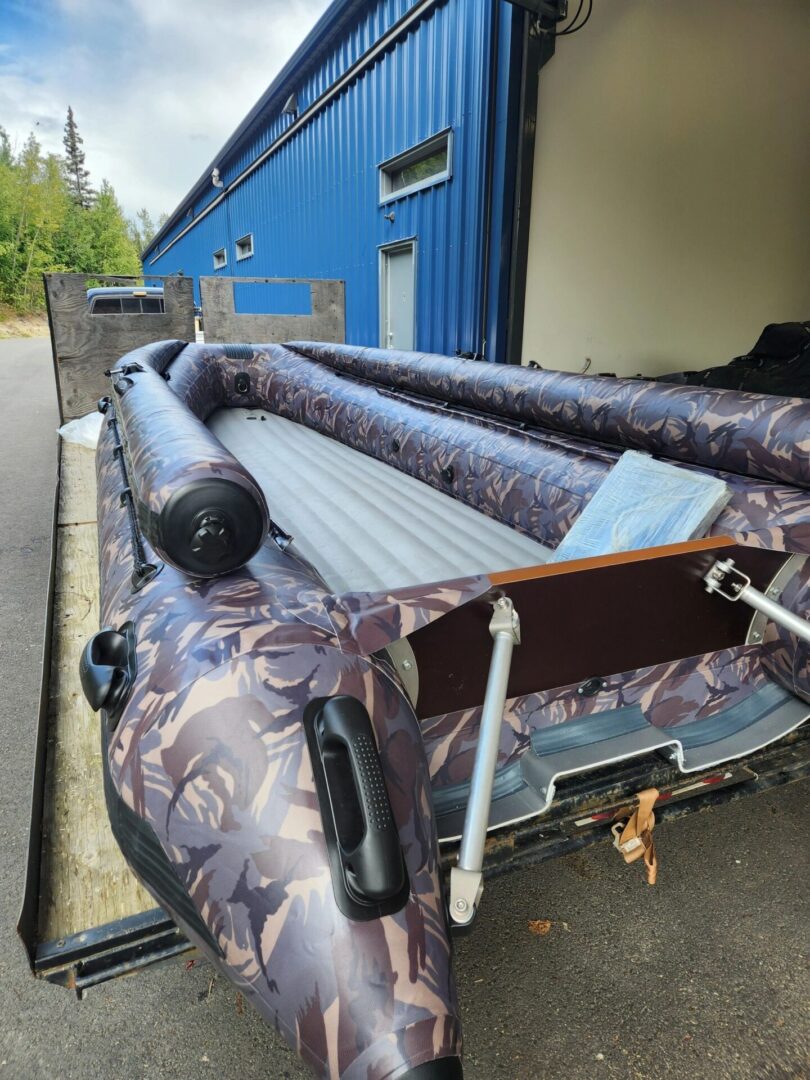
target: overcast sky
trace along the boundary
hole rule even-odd
[[[60,151],[67,106],[73,107],[94,184],[107,177],[130,217],[143,205],[154,215],[172,211],[275,76],[327,6],[328,0],[0,0],[0,122],[18,148],[32,129],[46,150]]]

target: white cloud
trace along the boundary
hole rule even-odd
[[[327,5],[327,0],[142,0],[49,0],[26,7],[28,37],[23,47],[16,38],[0,43],[0,122],[19,145],[33,128],[45,149],[61,152],[62,129],[68,104],[73,106],[93,180],[110,179],[128,215],[145,205],[153,215],[172,211],[288,59]]]

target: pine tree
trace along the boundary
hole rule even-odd
[[[70,193],[77,205],[84,209],[89,209],[93,204],[96,193],[90,185],[89,172],[85,167],[85,154],[82,148],[83,140],[78,131],[72,108],[69,106],[65,125],[63,142],[66,153],[65,169]]]

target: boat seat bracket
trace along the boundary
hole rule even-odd
[[[468,927],[475,917],[483,889],[483,861],[504,708],[514,646],[520,644],[520,626],[518,614],[509,598],[502,595],[492,601],[493,611],[489,626],[493,644],[476,751],[457,864],[450,872],[450,918],[456,927]]]
[[[742,601],[766,617],[787,630],[806,643],[810,643],[810,622],[792,612],[751,585],[751,579],[736,567],[732,559],[716,561],[703,579],[707,592],[717,594],[732,602]]]

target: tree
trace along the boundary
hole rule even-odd
[[[42,307],[44,300],[41,275],[47,271],[68,271],[92,274],[140,275],[141,271],[139,250],[130,235],[129,227],[110,184],[104,181],[93,205],[88,208],[77,201],[64,159],[53,154],[45,155],[32,133],[16,155],[4,131],[0,127],[0,302],[21,311]]]
[[[129,224],[130,236],[140,253],[144,250],[156,232],[156,227],[147,208],[143,208],[138,211],[134,220],[130,220]]]
[[[0,299],[22,311],[42,303],[41,274],[45,269],[58,269],[58,258],[55,254],[59,232],[62,228],[69,199],[66,191],[61,159],[53,155],[43,156],[37,140],[31,134],[15,159],[0,134]]]
[[[83,139],[79,134],[72,108],[69,105],[64,132],[63,143],[66,151],[65,168],[68,185],[71,195],[77,205],[86,210],[92,206],[96,194],[89,182],[89,172],[85,167],[85,154],[83,148]]]
[[[28,228],[24,248],[24,262],[21,262],[17,293],[17,304],[27,311],[41,301],[42,273],[54,268],[54,250],[56,237],[63,226],[66,208],[70,200],[65,194],[61,159],[54,154],[41,158],[35,185],[32,190]]]
[[[108,274],[137,275],[141,273],[140,255],[133,242],[127,223],[112,187],[107,180],[103,180],[93,207],[87,214],[90,229],[93,266],[88,272]]]
[[[129,225],[130,235],[139,253],[144,251],[153,238],[168,220],[168,215],[164,213],[159,216],[156,224],[146,208],[142,208],[137,212],[135,220],[130,220]]]

